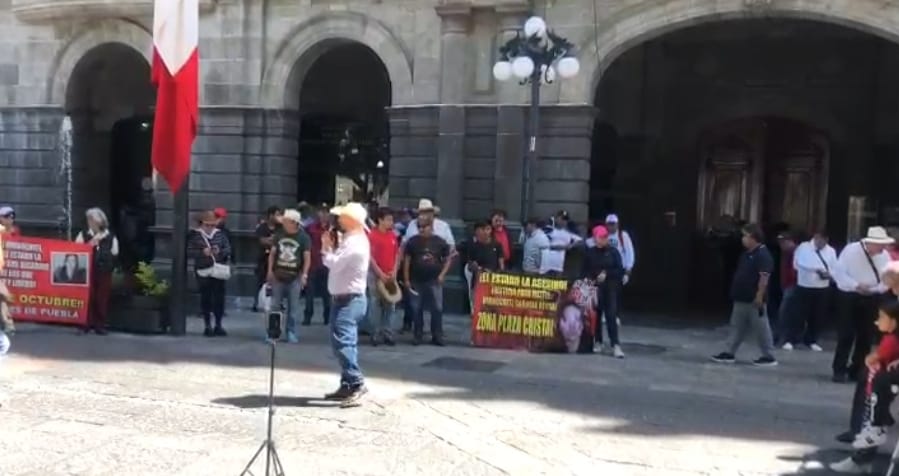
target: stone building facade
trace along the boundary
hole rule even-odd
[[[382,95],[389,124],[389,197],[392,205],[411,205],[421,197],[435,198],[445,217],[458,222],[479,219],[495,207],[510,210],[512,221],[518,221],[529,90],[516,83],[497,83],[490,74],[499,47],[533,12],[545,17],[550,26],[577,45],[582,68],[577,77],[544,86],[534,191],[538,216],[563,208],[580,222],[619,210],[641,238],[639,253],[667,270],[683,271],[690,259],[657,252],[645,242],[667,233],[679,255],[690,256],[694,234],[704,226],[697,182],[706,172],[695,155],[703,131],[735,119],[773,117],[798,120],[832,139],[829,176],[851,177],[830,186],[824,197],[868,195],[870,171],[888,167],[897,143],[893,132],[899,100],[894,92],[899,67],[887,52],[899,39],[899,4],[877,0],[272,0],[201,0],[201,122],[190,183],[191,209],[225,206],[231,213],[230,224],[241,238],[242,275],[249,276],[253,241],[249,233],[268,204],[290,204],[297,200],[301,127],[305,105],[328,103],[328,85],[339,82],[318,79],[315,94],[305,91],[319,62],[346,45],[362,46],[379,60],[389,81],[387,91],[372,90],[371,72],[340,65],[341,94]],[[15,204],[23,222],[34,229],[52,230],[60,219],[59,127],[67,113],[75,124],[74,199],[76,212],[94,204],[108,205],[117,177],[112,130],[119,120],[152,116],[153,88],[148,85],[152,0],[0,0],[0,24],[6,32],[0,43],[0,202]],[[157,183],[156,235],[160,260],[169,255],[173,203],[164,183]],[[806,30],[778,31],[778,27],[816,24],[812,37],[830,40],[829,55],[812,46],[779,47]],[[635,285],[684,295],[681,284],[667,285],[663,273],[635,280]],[[754,189],[747,191],[747,218],[764,220]],[[819,225],[845,227],[845,205]],[[604,157],[611,155],[619,165],[610,180]],[[701,45],[715,45],[719,54],[711,59],[701,53]],[[720,25],[751,24],[740,34]],[[614,136],[614,152],[603,139],[604,129]],[[870,81],[857,82],[852,72],[863,72]],[[759,36],[758,46],[776,54],[753,54]],[[727,48],[741,34],[744,47]],[[899,197],[876,196],[881,205]],[[772,68],[745,68],[762,61]]]

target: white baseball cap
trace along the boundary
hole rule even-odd
[[[618,216],[615,214],[610,214],[606,216],[605,222],[608,223],[616,224],[620,221],[619,220]]]
[[[350,202],[344,205],[331,208],[330,213],[331,215],[340,216],[345,216],[352,219],[363,226],[366,229],[368,229],[367,223],[368,213],[365,207],[361,204],[357,202]]]
[[[282,220],[289,220],[299,224],[302,222],[301,214],[298,210],[294,209],[288,209],[284,211],[282,216]]]

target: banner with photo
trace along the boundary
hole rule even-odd
[[[472,307],[472,345],[479,347],[528,350],[534,352],[592,353],[596,319],[594,306],[595,294],[591,285],[581,280],[569,285],[567,279],[505,272],[484,272],[478,276]]]
[[[90,276],[93,248],[89,245],[49,239],[19,237],[3,238],[5,265],[0,275],[0,279],[7,287],[12,297],[9,307],[13,320],[78,325],[86,325],[90,288]]]

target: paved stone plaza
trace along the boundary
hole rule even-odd
[[[816,461],[833,461],[846,454],[830,438],[845,426],[851,387],[834,385],[827,380],[830,355],[799,351],[783,355],[780,368],[760,369],[747,365],[721,366],[706,362],[725,330],[624,326],[625,347],[631,354],[625,362],[598,356],[543,355],[465,348],[465,317],[452,317],[449,332],[456,344],[445,348],[400,346],[362,349],[362,359],[369,376],[370,398],[362,408],[343,410],[317,399],[337,385],[336,373],[322,325],[304,329],[302,344],[278,346],[276,437],[288,475],[527,475],[531,474],[624,475],[786,475],[815,474]],[[250,313],[230,317],[232,337],[214,340],[197,337],[80,336],[68,329],[24,325],[14,340],[14,351],[4,365],[4,405],[0,412],[0,475],[236,475],[257,447],[264,430],[268,346],[252,334],[262,327]],[[751,345],[739,356],[745,361],[755,356]]]

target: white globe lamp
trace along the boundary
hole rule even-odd
[[[515,76],[521,79],[525,79],[531,76],[535,68],[534,62],[528,57],[524,56],[515,58],[512,63],[512,71]]]
[[[537,16],[533,16],[528,19],[525,23],[524,28],[525,35],[530,38],[535,36],[542,37],[546,34],[546,25],[545,21],[541,18]]]
[[[571,78],[577,75],[579,71],[580,67],[579,61],[573,57],[567,57],[560,60],[557,65],[557,69],[559,74],[562,78]]]
[[[513,74],[513,67],[511,62],[505,61],[499,61],[494,65],[493,70],[493,75],[496,80],[501,81],[505,81],[511,78]]]

